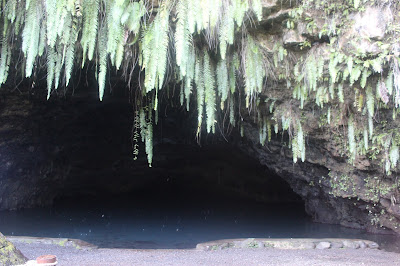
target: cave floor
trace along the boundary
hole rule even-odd
[[[153,249],[143,250],[121,249],[104,249],[82,250],[71,247],[57,245],[29,244],[20,242],[15,244],[29,260],[34,260],[39,256],[45,254],[53,254],[57,255],[59,265],[400,265],[400,254],[378,250],[364,249],[358,249],[298,250],[266,249],[230,249],[211,251],[201,251],[190,249]]]

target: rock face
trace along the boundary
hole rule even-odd
[[[5,266],[12,265],[17,265],[24,264],[27,260],[20,251],[16,249],[12,243],[6,240],[4,236],[0,233],[0,264]]]
[[[264,107],[258,109],[272,110],[278,114],[270,120],[277,125],[280,119],[288,116],[298,120],[304,120],[307,134],[306,141],[306,154],[304,162],[293,163],[288,134],[289,130],[283,134],[279,125],[279,134],[273,134],[272,139],[263,146],[260,142],[262,126],[257,123],[257,116],[271,117],[268,112],[248,115],[242,125],[245,138],[238,142],[242,150],[246,152],[283,178],[288,182],[294,191],[304,199],[307,211],[316,221],[326,223],[335,223],[350,227],[364,229],[373,232],[388,233],[392,230],[400,234],[400,194],[397,167],[390,173],[385,169],[385,158],[388,154],[381,151],[358,155],[352,162],[349,157],[349,149],[347,145],[347,128],[343,121],[343,110],[356,113],[363,109],[352,102],[357,96],[357,89],[350,89],[341,101],[332,99],[327,116],[316,95],[315,102],[304,103],[303,109],[298,108],[300,104],[292,93],[290,81],[283,79],[277,79],[275,84],[261,93],[261,99],[265,99],[265,103],[260,102]],[[283,46],[286,53],[295,58],[306,58],[311,54],[317,54],[321,57],[332,56],[332,49],[376,58],[385,53],[385,44],[389,45],[393,32],[388,30],[399,18],[392,15],[388,6],[371,6],[359,11],[355,9],[347,16],[343,16],[342,27],[334,15],[330,16],[320,13],[317,8],[311,13],[307,13],[308,19],[292,21],[286,14],[300,11],[286,2],[279,6],[280,1],[264,1],[265,17],[255,34],[258,41],[265,50],[273,54],[278,44]],[[399,128],[398,118],[391,118],[392,112],[382,108],[378,122],[382,123],[376,130],[376,139],[385,137],[385,130]],[[353,84],[359,88],[371,86],[371,84]],[[337,41],[338,46],[333,47],[328,44],[333,40]],[[389,99],[381,95],[381,99],[385,104]],[[302,113],[302,117],[296,117],[295,113]],[[377,66],[377,71],[383,71],[381,66]],[[330,119],[337,121],[334,127]],[[344,25],[351,20],[350,26]],[[282,73],[274,73],[276,77]],[[390,163],[386,162],[386,169]],[[280,64],[286,64],[283,60]]]

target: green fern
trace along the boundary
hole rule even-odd
[[[362,76],[360,82],[360,86],[363,88],[365,88],[367,81],[367,80],[371,73],[367,68],[364,68],[363,73],[362,71]]]
[[[261,93],[263,86],[263,80],[265,76],[265,71],[263,65],[263,59],[264,59],[259,47],[255,43],[252,37],[248,36],[245,50],[244,55],[245,55],[244,62],[245,89],[246,99],[246,107],[249,103],[249,99],[255,97],[256,93]]]
[[[213,132],[214,134],[215,130],[215,104],[216,106],[215,79],[214,74],[213,67],[211,64],[209,55],[207,51],[208,50],[204,50],[204,69],[203,67],[204,75],[205,100],[205,105],[207,120],[207,133]]]
[[[161,9],[150,26],[145,29],[142,39],[142,51],[143,55],[142,68],[146,69],[145,74],[145,88],[147,93],[155,88],[160,90],[163,85],[166,71],[167,59],[167,54],[169,43],[169,6],[168,1],[159,8]]]
[[[348,139],[349,151],[351,155],[351,161],[354,161],[356,156],[356,150],[355,133],[355,129],[354,125],[353,116],[351,115],[348,121]]]
[[[5,37],[3,37],[0,56],[0,85],[4,83],[7,80],[9,68],[11,57],[11,48],[8,43],[8,37],[6,34]]]
[[[187,11],[188,9],[188,0],[180,0],[177,4],[177,22],[175,34],[175,43],[176,59],[176,63],[180,68],[181,75],[184,76],[186,75],[187,61],[189,50],[189,44],[191,34],[190,33],[188,25]]]
[[[82,63],[84,64],[87,54],[88,60],[92,60],[94,54],[96,43],[97,38],[98,20],[98,13],[100,9],[99,0],[86,0],[82,2],[82,13],[83,21],[82,32],[81,43],[83,51],[83,58]]]
[[[374,130],[373,120],[372,116],[369,115],[368,118],[368,124],[369,134],[369,138],[372,139]]]
[[[99,30],[99,37],[98,35],[99,43],[99,49],[98,47],[99,53],[99,72],[98,76],[99,92],[99,98],[101,102],[103,99],[104,94],[106,77],[107,69],[107,30],[105,25],[102,25]]]
[[[196,61],[195,70],[195,79],[197,96],[197,100],[198,120],[198,124],[197,131],[196,135],[199,137],[200,136],[203,117],[204,109],[204,78],[203,63],[202,61],[199,57]]]
[[[370,86],[368,86],[366,92],[366,101],[368,113],[371,118],[372,116],[373,118],[374,114],[375,98],[373,94],[372,89]]]
[[[30,77],[32,73],[34,62],[38,53],[39,42],[40,30],[40,20],[39,22],[41,11],[41,5],[36,2],[39,0],[31,0],[30,5],[27,1],[27,9],[26,20],[24,28],[22,35],[22,51],[24,52],[26,59],[26,63],[25,76]]]
[[[143,0],[138,1],[140,2],[133,2],[129,3],[124,14],[121,18],[121,23],[126,25],[129,31],[133,32],[134,34],[138,34],[140,27],[140,22],[141,18],[145,15],[146,11],[143,1]]]
[[[47,18],[46,20],[47,24],[47,43],[50,47],[54,47],[56,40],[58,31],[58,27],[60,20],[58,19],[60,19],[59,15],[57,11],[57,0],[47,0],[45,5]]]
[[[54,88],[57,89],[58,89],[60,76],[62,67],[64,63],[63,59],[62,46],[60,43],[58,46],[57,44],[56,54],[56,58],[54,72]]]
[[[220,54],[223,61],[226,57],[227,45],[232,45],[234,41],[234,28],[235,30],[234,11],[233,6],[229,5],[227,5],[224,9],[224,13],[222,18],[221,25],[219,31],[219,36]]]
[[[52,86],[53,88],[53,83],[55,72],[55,66],[57,58],[57,55],[55,50],[51,47],[49,47],[47,54],[47,96],[47,100],[49,100],[51,94]]]
[[[220,96],[221,106],[221,110],[225,109],[224,108],[224,104],[228,97],[229,88],[228,79],[228,73],[227,64],[225,60],[221,60],[218,62],[216,74],[217,72],[217,81],[218,95]]]
[[[229,109],[229,116],[230,120],[229,120],[231,125],[234,126],[235,126],[236,123],[235,118],[234,99],[232,94],[230,98]]]
[[[234,18],[236,23],[238,27],[241,27],[242,25],[245,14],[249,6],[248,5],[248,1],[236,0],[232,0],[232,3],[234,11]]]

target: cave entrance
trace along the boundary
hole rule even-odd
[[[106,182],[97,182],[80,183],[83,190],[65,189],[58,197],[53,208],[58,217],[72,218],[68,225],[76,234],[68,237],[79,238],[103,247],[124,248],[194,248],[197,243],[221,239],[245,238],[292,237],[304,233],[311,222],[304,210],[304,203],[291,189],[287,183],[254,160],[232,146],[219,144],[200,147],[193,145],[171,144],[158,144],[156,153],[166,161],[155,161],[154,168],[140,168],[140,177],[132,177],[128,180],[111,179],[109,187],[98,185]],[[139,174],[139,169],[134,172]]]
[[[35,122],[34,138],[37,142],[33,150],[41,150],[41,156],[34,166],[41,169],[26,182],[10,179],[10,188],[19,186],[15,199],[20,200],[14,206],[21,208],[42,205],[53,202],[51,207],[0,212],[0,229],[6,235],[77,238],[102,247],[123,248],[194,248],[197,243],[219,239],[234,238],[336,237],[348,237],[350,233],[339,226],[314,224],[304,211],[304,203],[281,177],[277,176],[267,168],[235,147],[233,142],[228,143],[203,134],[206,144],[201,147],[194,140],[192,123],[197,120],[181,110],[171,109],[161,115],[159,125],[154,131],[155,137],[153,167],[149,169],[142,145],[138,160],[133,160],[131,143],[132,109],[125,99],[111,98],[99,103],[96,98],[76,95],[68,105],[53,105],[45,103],[38,111],[43,117]]]

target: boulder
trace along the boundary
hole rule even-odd
[[[10,242],[0,233],[0,265],[8,266],[9,265],[26,264],[24,263],[28,260],[27,259],[18,249],[16,249],[14,245]]]
[[[331,243],[330,242],[322,241],[324,242],[320,242],[316,245],[316,249],[329,249],[331,247]]]

